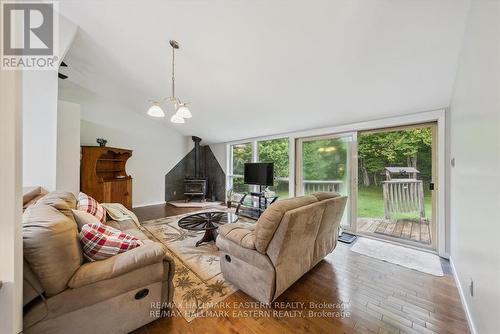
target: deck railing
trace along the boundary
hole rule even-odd
[[[341,192],[342,188],[343,181],[337,180],[303,180],[303,186],[304,194],[308,194],[314,192],[322,191],[323,192]]]
[[[390,219],[393,214],[402,213],[418,213],[422,219],[425,217],[423,183],[421,180],[407,179],[394,179],[383,182],[383,192],[384,200],[385,218]]]

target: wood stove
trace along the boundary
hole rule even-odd
[[[192,139],[194,143],[195,162],[194,171],[194,177],[186,177],[184,181],[184,194],[186,198],[186,201],[190,201],[195,198],[199,198],[203,201],[207,200],[206,199],[207,193],[207,186],[208,180],[201,174],[200,167],[200,158],[201,152],[200,143],[202,139],[192,135]]]
[[[201,200],[204,201],[206,200],[207,188],[207,180],[205,179],[190,179],[186,178],[184,181],[184,194],[186,197],[186,201],[189,201],[196,197],[201,197]]]

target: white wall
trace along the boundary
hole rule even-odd
[[[22,212],[21,203],[22,166],[21,147],[22,142],[21,113],[21,73],[16,71],[0,71],[0,186],[0,210],[1,214],[0,225],[0,279],[3,283],[0,289],[0,333],[19,333],[22,328],[22,247],[21,216]]]
[[[66,100],[80,104],[81,110],[81,126],[80,130],[81,144],[95,146],[97,137],[102,137],[108,140],[107,146],[132,149],[134,153],[127,163],[127,173],[133,177],[133,207],[153,204],[164,203],[165,197],[165,174],[181,160],[188,151],[188,140],[174,129],[168,127],[161,123],[169,121],[165,119],[151,119],[145,113],[142,115],[133,111],[122,105],[117,101],[110,101],[66,80],[60,83],[60,96]]]
[[[36,186],[40,185],[51,190],[56,189],[57,181],[56,177],[57,155],[57,111],[58,89],[58,78],[56,70],[25,70],[23,74],[23,92],[22,96],[23,102],[23,186]],[[63,58],[69,48],[78,28],[75,24],[60,15],[59,20],[59,60]]]
[[[500,250],[499,246],[500,226],[498,211],[500,204],[500,66],[500,2],[489,0],[472,0],[468,23],[455,84],[454,94],[450,109],[450,156],[455,159],[455,167],[451,167],[450,188],[451,256],[473,325],[476,333],[493,334],[498,333],[500,326]],[[474,297],[469,294],[469,284],[471,278],[474,282]]]
[[[57,135],[56,178],[56,189],[61,190],[69,191],[77,195],[80,188],[80,177],[79,173],[80,167],[80,105],[62,100],[58,101],[57,120]]]
[[[56,185],[57,118],[57,72],[50,70],[43,71],[24,71],[23,76],[23,186],[35,186],[40,185],[48,189],[55,189]]]

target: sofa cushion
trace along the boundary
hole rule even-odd
[[[123,232],[127,234],[131,235],[143,241],[145,240],[149,240],[149,238],[140,230],[136,228],[132,228],[134,229],[123,230],[122,232]]]
[[[54,207],[66,216],[72,220],[74,220],[74,218],[71,210],[76,208],[76,199],[74,195],[70,192],[60,191],[54,191],[48,193],[42,197],[37,201],[35,205],[48,205]]]
[[[24,258],[23,261],[23,306],[25,306],[33,300],[37,298],[45,292],[39,280],[32,270]]]
[[[165,251],[164,247],[161,243],[149,242],[141,246],[129,251],[104,260],[84,264],[78,269],[68,284],[70,288],[79,288],[83,286],[95,283],[102,280],[113,278],[134,270],[142,268],[155,263],[162,262],[165,255]]]
[[[87,212],[95,216],[101,223],[105,223],[106,219],[106,211],[95,199],[88,195],[84,193],[80,192],[78,198],[77,209]]]
[[[25,209],[29,206],[33,204],[39,199],[44,196],[47,192],[45,189],[40,186],[36,186],[38,187],[23,187],[23,209]]]
[[[310,269],[314,263],[313,255],[314,253],[314,246],[318,231],[324,211],[324,206],[322,202],[317,202],[309,205],[297,208],[286,213],[267,248],[267,254],[274,265],[276,270],[276,285],[275,298],[279,295],[294,282]]]
[[[318,262],[328,254],[335,248],[338,236],[338,229],[345,209],[347,198],[346,196],[342,196],[323,200],[321,203],[325,208],[315,242],[313,259],[315,264]]]
[[[298,197],[281,200],[274,203],[268,207],[257,221],[255,231],[255,247],[260,253],[265,254],[268,246],[285,213],[288,211],[307,205],[317,202],[317,198],[313,196],[301,196],[303,197]]]
[[[224,237],[241,246],[245,248],[251,249],[255,249],[255,234],[254,230],[255,228],[254,224],[248,223],[236,223],[234,224],[226,224],[219,227],[218,230],[219,235]]]
[[[40,281],[41,284],[48,296],[54,295],[66,289],[68,281],[82,263],[83,259],[77,235],[77,228],[76,223],[51,206],[38,204],[27,208],[23,215],[23,239],[24,257],[31,268]]]
[[[320,201],[326,200],[328,199],[335,198],[341,196],[341,194],[337,192],[315,192],[311,195],[315,197]]]
[[[93,260],[102,260],[138,247],[144,243],[141,240],[129,234],[124,233],[121,231],[100,223],[98,224],[92,224],[84,225],[79,233],[80,241],[82,246],[83,252]]]
[[[100,224],[100,221],[93,215],[85,211],[79,210],[72,210],[73,216],[77,225],[78,229],[79,233],[80,232],[83,226],[89,224]]]

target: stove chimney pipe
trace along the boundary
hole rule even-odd
[[[192,136],[192,139],[194,143],[195,159],[195,178],[200,178],[203,176],[201,175],[200,174],[200,160],[201,152],[200,143],[202,139],[201,138],[196,136]]]

